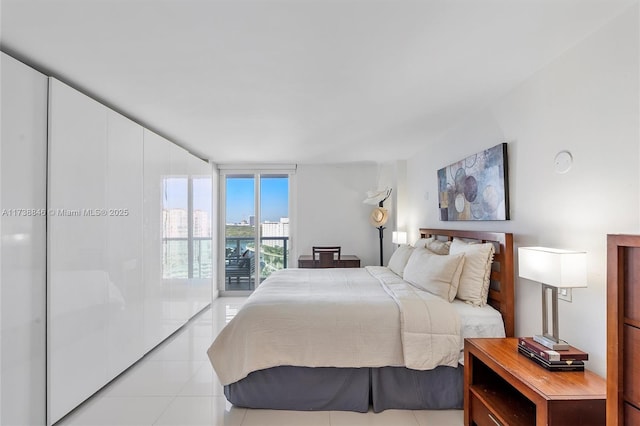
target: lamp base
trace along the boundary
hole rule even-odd
[[[555,350],[567,350],[571,347],[567,342],[562,340],[556,341],[546,336],[542,335],[536,335],[533,337],[534,341],[535,341],[550,349]]]

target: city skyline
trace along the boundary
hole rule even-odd
[[[253,226],[256,224],[252,222],[251,218],[255,218],[256,217],[252,215],[245,219],[240,220],[242,221],[236,222],[227,222],[224,224],[229,225],[235,225],[242,226],[244,225],[249,226]],[[271,220],[265,219],[260,223],[262,224],[279,223],[289,223],[289,218],[287,217],[282,217],[277,220]]]

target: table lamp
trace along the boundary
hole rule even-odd
[[[394,231],[392,234],[392,243],[400,245],[408,243],[407,242],[407,234],[406,232],[398,231]]]
[[[519,261],[519,277],[542,283],[542,326],[543,330],[542,335],[533,336],[535,341],[553,350],[566,350],[570,347],[566,342],[559,339],[558,314],[558,305],[557,298],[558,288],[587,287],[586,270],[586,252],[539,247],[519,247],[518,251]],[[552,308],[552,334],[549,333],[548,320],[548,294],[551,290]]]

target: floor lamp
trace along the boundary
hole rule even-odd
[[[378,228],[379,234],[380,258],[380,266],[383,266],[383,232],[385,228],[384,225],[388,219],[388,211],[383,206],[384,201],[389,197],[392,191],[391,187],[384,190],[372,192],[372,191],[367,192],[367,197],[362,203],[376,205],[379,207],[374,208],[370,216],[370,221],[374,227]]]

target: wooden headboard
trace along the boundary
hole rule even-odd
[[[420,228],[421,239],[431,237],[442,239],[451,240],[455,237],[467,240],[476,240],[480,242],[489,242],[494,244],[495,252],[492,267],[490,288],[488,298],[488,303],[501,313],[505,326],[506,337],[513,337],[515,333],[515,318],[514,265],[513,234],[478,231],[450,230]]]

